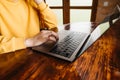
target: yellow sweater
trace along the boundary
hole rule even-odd
[[[26,48],[25,43],[24,43],[26,38],[32,37],[38,33],[40,32],[40,27],[41,29],[40,23],[40,18],[46,27],[47,26],[50,30],[51,29],[57,30],[57,22],[56,17],[49,7],[43,2],[38,5],[33,1],[35,0],[19,0],[16,2],[11,1],[13,0],[0,0],[0,54],[9,52],[17,50]],[[41,15],[41,18],[40,17]]]

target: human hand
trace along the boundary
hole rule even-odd
[[[56,42],[58,39],[58,34],[52,31],[46,30],[42,30],[42,31],[33,37],[31,38],[26,39],[25,43],[26,45],[26,47],[31,47],[40,45],[48,41],[51,41]]]
[[[39,4],[44,0],[33,0],[38,4]]]

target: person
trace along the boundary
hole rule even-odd
[[[0,0],[0,54],[5,53],[6,53],[18,50],[23,49],[30,47],[32,47],[40,45],[46,42],[47,41],[51,41],[56,42],[58,40],[58,36],[57,31],[58,30],[57,25],[57,20],[56,16],[53,12],[49,7],[43,0]]]

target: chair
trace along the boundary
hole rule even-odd
[[[102,22],[101,21],[98,25],[109,21],[109,25],[111,26],[113,24],[119,19],[120,19],[120,5],[116,5],[115,10],[110,14],[103,19]]]
[[[111,15],[110,16],[109,20],[110,26],[116,22],[114,21],[118,21],[116,20],[120,19],[120,12],[116,12],[118,13],[115,13]]]
[[[120,5],[116,5],[114,12],[113,12],[110,16],[109,23],[110,21],[110,26],[115,23],[119,18],[120,20]]]
[[[116,12],[116,13],[111,14],[105,17],[102,22],[98,23],[100,24],[104,23],[108,21],[109,21],[109,24],[110,26],[116,22],[114,21],[118,21],[116,20],[120,19],[120,12]]]

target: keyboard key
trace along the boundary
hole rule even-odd
[[[56,44],[56,45],[50,52],[61,55],[61,56],[68,57],[68,58],[71,57],[71,56],[78,47],[82,40],[81,38],[83,38],[85,34],[78,32],[72,32],[62,40]]]

